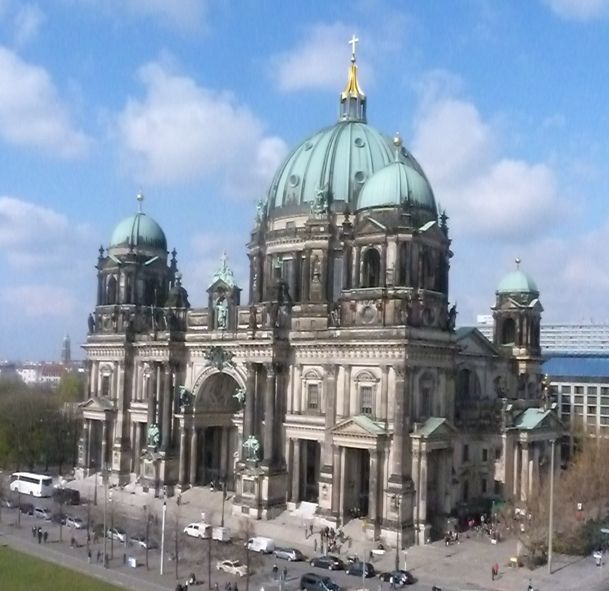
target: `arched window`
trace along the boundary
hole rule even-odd
[[[361,371],[355,379],[357,385],[358,397],[358,408],[355,409],[355,414],[361,414],[374,418],[376,415],[376,397],[377,385],[379,381],[375,375],[368,371]]]
[[[115,276],[110,276],[107,281],[106,298],[106,304],[115,304],[117,296],[117,282]]]
[[[317,414],[321,413],[323,409],[322,390],[322,380],[320,375],[316,371],[312,370],[306,373],[303,378],[303,390],[305,398],[304,403],[304,412],[311,414]]]
[[[421,377],[419,381],[419,395],[418,416],[419,420],[427,419],[433,415],[435,382],[432,373],[426,372]]]
[[[362,264],[362,287],[378,287],[380,284],[380,253],[374,248],[368,248],[363,255]]]
[[[479,399],[481,395],[481,388],[480,381],[475,371],[465,368],[458,370],[457,379],[457,401],[462,402]]]
[[[507,318],[503,323],[501,333],[501,344],[511,344],[515,343],[516,331],[516,327],[515,322],[513,318]]]

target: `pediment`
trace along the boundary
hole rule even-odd
[[[387,227],[383,224],[372,217],[368,216],[361,221],[361,222],[357,224],[356,230],[357,234],[369,234],[384,233],[387,231]]]
[[[468,355],[489,357],[497,357],[499,354],[494,345],[476,328],[464,328],[457,331],[457,342],[460,347],[461,351],[464,355]]]
[[[449,423],[447,419],[442,417],[430,417],[420,426],[412,434],[413,437],[417,437],[429,440],[447,440],[452,438],[457,433],[457,429]]]
[[[348,418],[338,423],[332,430],[333,435],[344,437],[346,436],[359,438],[364,437],[376,437],[387,434],[383,426],[364,415],[356,415],[356,416]]]
[[[92,397],[79,405],[82,411],[97,412],[101,413],[115,410],[114,405],[109,399],[105,398],[100,398]]]

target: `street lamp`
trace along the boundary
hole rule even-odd
[[[160,553],[161,551],[160,562],[160,575],[164,575],[164,565],[165,543],[165,529],[167,506],[167,492],[166,487],[163,487],[163,506],[162,510],[161,541],[161,546]]]
[[[548,573],[552,574],[552,564],[553,542],[553,515],[554,493],[554,484],[555,476],[554,472],[555,468],[555,439],[551,439],[551,445],[550,488],[549,517],[548,546]]]
[[[107,528],[107,513],[108,491],[106,469],[104,464],[102,477],[104,486],[104,501],[103,524],[103,555],[104,553],[103,560],[104,568],[108,568],[107,553],[107,537],[108,533]]]
[[[110,559],[113,560],[114,556],[113,552],[114,540],[114,515],[113,496],[113,492],[111,489],[109,493],[110,511],[110,527],[111,531],[110,544],[111,548],[110,553]]]

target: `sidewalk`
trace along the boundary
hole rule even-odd
[[[406,556],[407,566],[424,586],[434,584],[446,589],[460,589],[498,591],[526,591],[529,582],[539,591],[609,591],[609,564],[600,568],[595,566],[592,557],[573,557],[554,555],[553,574],[548,574],[546,566],[531,571],[524,567],[514,568],[509,566],[510,557],[516,555],[516,541],[506,540],[498,544],[491,544],[487,536],[462,538],[462,543],[446,546],[443,541],[427,545],[409,547]],[[251,521],[254,534],[273,538],[277,544],[298,548],[308,556],[314,555],[314,539],[319,543],[319,534],[305,537],[305,529],[312,521],[285,511],[272,521]],[[222,509],[222,495],[220,491],[213,492],[206,488],[194,488],[183,492],[179,518],[183,524],[193,521],[200,521],[203,512],[208,523],[220,524]],[[114,502],[140,512],[145,505],[160,515],[163,501],[150,495],[138,495],[114,488]],[[395,548],[388,548],[384,555],[374,559],[375,569],[382,571],[393,570],[395,563]],[[231,497],[229,493],[225,506],[225,524],[234,533],[238,532],[241,518],[232,514]],[[354,536],[352,547],[344,547],[342,554],[368,555],[370,543]],[[93,488],[93,477],[70,482],[70,486],[78,488],[83,496],[91,497]],[[491,566],[496,563],[500,566],[500,573],[495,581],[491,581]],[[168,512],[176,512],[176,496],[167,500]],[[319,531],[323,521],[313,518],[314,532]],[[103,497],[103,487],[98,487],[98,503]],[[400,551],[400,568],[404,567],[404,553]],[[352,533],[358,529],[351,527]]]

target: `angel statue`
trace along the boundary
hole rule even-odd
[[[249,460],[258,460],[258,453],[260,449],[260,444],[255,436],[250,435],[247,439],[243,444],[243,448],[247,451],[247,455]]]
[[[181,385],[178,387],[180,406],[185,407],[190,406],[193,397],[191,392],[183,385]]]
[[[153,423],[148,427],[147,438],[147,446],[157,448],[160,442],[160,430],[158,424]]]
[[[239,404],[243,406],[245,401],[246,393],[246,392],[245,388],[237,388],[234,393],[233,396],[238,402]]]

